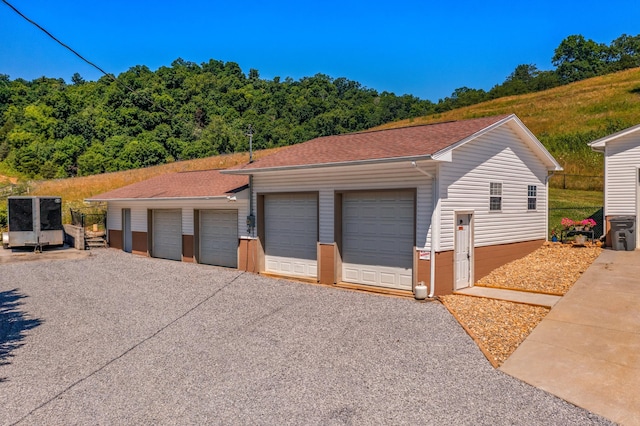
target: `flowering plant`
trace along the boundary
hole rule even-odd
[[[596,226],[596,221],[591,218],[586,218],[588,219],[584,219],[580,222],[581,224],[581,225],[592,228]]]
[[[571,219],[564,217],[561,221],[561,225],[566,229],[568,229],[575,225],[575,222]]]

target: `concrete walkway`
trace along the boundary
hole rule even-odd
[[[600,256],[503,365],[501,370],[532,385],[547,391],[576,405],[625,425],[640,425],[640,251],[628,252],[606,250]]]
[[[460,294],[464,295],[488,298],[539,306],[552,308],[562,297],[560,296],[538,293],[504,289],[494,288],[479,286],[475,286],[456,291],[455,294]]]

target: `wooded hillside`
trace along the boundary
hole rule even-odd
[[[179,59],[154,71],[142,65],[135,66],[117,77],[105,76],[95,82],[87,82],[77,73],[68,85],[64,80],[43,77],[30,82],[0,74],[0,172],[29,178],[50,179],[131,169],[220,154],[248,151],[248,125],[253,126],[255,149],[261,149],[289,145],[320,136],[363,130],[386,123],[440,113],[497,98],[505,99],[507,103],[499,112],[519,112],[516,108],[509,108],[508,102],[519,103],[504,96],[536,92],[628,68],[640,66],[640,36],[622,35],[609,45],[599,44],[578,35],[566,37],[555,51],[551,61],[556,69],[542,72],[533,64],[518,65],[511,75],[488,91],[463,87],[455,90],[452,95],[435,103],[408,95],[401,96],[364,87],[358,82],[321,74],[296,80],[290,78],[266,80],[253,68],[246,75],[236,63],[212,60],[197,64]],[[596,134],[584,134],[585,126],[573,132],[537,133],[556,155],[570,153]],[[618,104],[594,100],[594,110],[584,110],[586,116],[620,109]],[[599,133],[616,129],[627,122],[614,117]],[[540,110],[548,110],[546,102],[532,99],[533,105]]]
[[[361,130],[391,121],[428,114],[431,103],[409,95],[400,96],[363,87],[358,83],[344,78],[335,79],[321,74],[299,80],[261,79],[255,69],[245,75],[236,63],[211,60],[200,65],[176,59],[170,67],[162,67],[154,72],[143,66],[135,66],[114,80],[105,76],[96,82],[85,82],[76,74],[70,86],[60,79],[42,78],[29,82],[0,75],[0,159],[6,167],[29,177],[50,178],[92,174],[150,166],[174,161],[248,150],[247,128],[250,124],[255,129],[254,148],[259,149],[288,145],[319,136]]]

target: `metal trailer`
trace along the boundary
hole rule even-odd
[[[8,232],[3,233],[3,248],[34,247],[34,251],[41,251],[44,246],[64,245],[64,229],[62,223],[62,202],[61,197],[53,196],[14,196],[8,198]]]

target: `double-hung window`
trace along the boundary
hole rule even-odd
[[[502,211],[502,182],[490,182],[490,211]]]
[[[537,186],[535,185],[528,185],[527,204],[527,208],[529,211],[536,210],[537,208]]]

